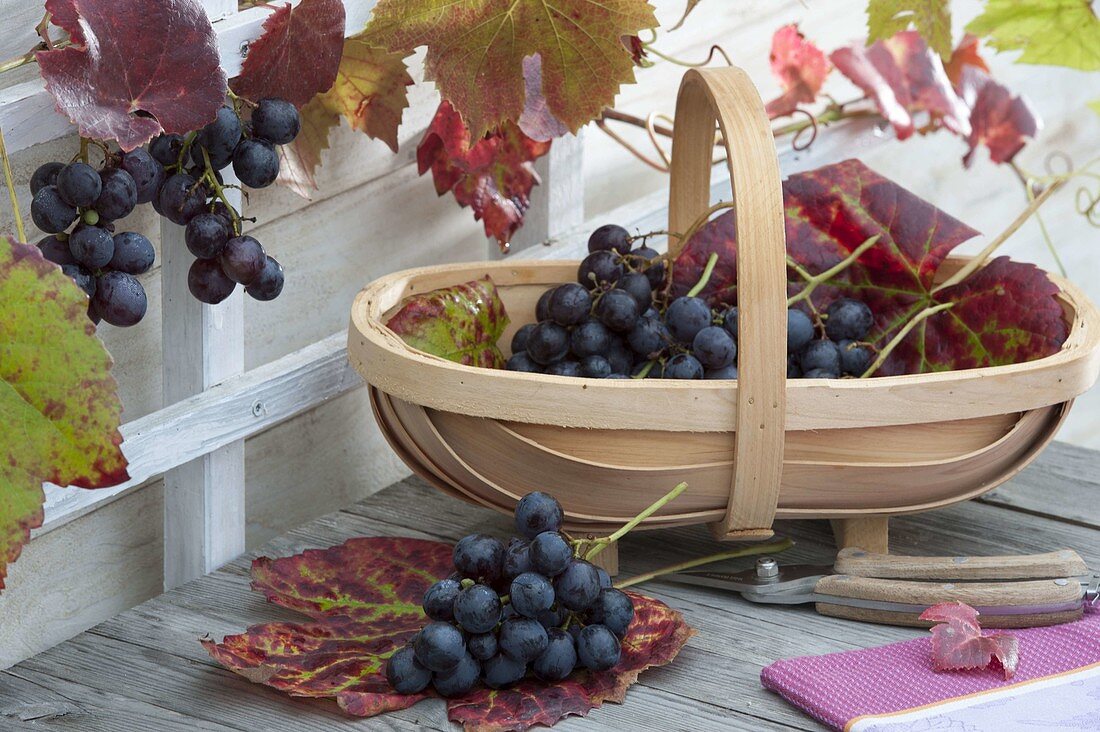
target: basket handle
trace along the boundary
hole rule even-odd
[[[712,527],[719,538],[735,540],[769,539],[778,501],[782,474],[785,425],[786,334],[786,253],[782,188],[774,140],[762,101],[750,78],[739,68],[687,70],[680,87],[675,118],[671,172],[669,231],[684,232],[710,207],[710,183],[716,121],[723,135],[731,181],[738,251],[737,282],[739,325],[738,371],[734,474],[725,516]],[[674,257],[685,242],[679,241],[669,247]]]

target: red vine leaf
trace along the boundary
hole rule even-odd
[[[399,695],[390,688],[384,676],[385,661],[427,622],[419,606],[426,587],[452,571],[452,548],[447,544],[403,538],[358,538],[326,550],[309,550],[296,556],[272,560],[264,557],[253,562],[253,586],[274,603],[306,614],[314,622],[300,623],[277,622],[253,626],[242,634],[228,636],[220,643],[204,638],[202,644],[217,662],[245,677],[295,696],[334,698],[350,714],[367,717],[413,705],[429,695]],[[669,663],[694,632],[679,613],[652,598],[630,592],[635,605],[635,617],[623,642],[623,657],[618,667],[600,674],[577,673],[561,683],[549,685],[529,679],[506,691],[477,690],[463,698],[448,700],[450,719],[464,724],[467,730],[493,731],[524,730],[537,724],[551,725],[567,715],[582,715],[606,701],[622,702],[626,689],[644,669]]]
[[[773,118],[790,114],[802,103],[808,104],[814,101],[832,67],[825,55],[816,45],[809,41],[799,32],[796,23],[780,27],[773,35],[770,56],[770,62],[773,73],[779,80],[784,92],[781,96],[769,102],[766,107],[769,116]]]
[[[995,660],[1003,667],[1005,680],[1011,679],[1015,673],[1019,659],[1018,640],[1010,634],[999,632],[983,636],[978,619],[979,611],[961,602],[939,604],[926,609],[919,618],[936,624],[931,628],[933,668],[937,671],[947,671],[985,669]]]
[[[225,97],[226,81],[219,62],[215,33],[201,4],[195,0],[166,0],[154,4],[140,0],[47,0],[45,7],[53,22],[68,33],[73,45],[60,49],[35,53],[48,90],[55,99],[58,111],[70,119],[84,136],[101,140],[116,140],[124,151],[132,150],[162,132],[182,134],[199,128],[214,118]]]
[[[958,91],[964,68],[972,66],[988,73],[990,69],[980,52],[980,43],[978,38],[967,32],[953,51],[949,60],[945,65],[945,70],[954,88]]]
[[[963,67],[959,84],[960,94],[971,109],[971,131],[967,140],[969,148],[963,159],[964,165],[969,166],[978,145],[983,144],[989,148],[992,161],[996,163],[1009,162],[1041,128],[1041,122],[1021,96],[1015,95],[1005,86],[974,65]]]
[[[240,74],[231,84],[233,92],[254,102],[266,97],[280,97],[300,108],[306,105],[314,95],[330,88],[335,80],[344,38],[345,9],[341,0],[304,0],[293,8],[288,3],[277,9],[264,22],[262,35],[251,43]]]
[[[409,345],[431,354],[467,365],[491,368],[503,368],[505,360],[496,343],[510,321],[495,285],[489,277],[412,296],[406,299],[404,304],[386,325]]]
[[[435,81],[443,97],[463,116],[475,139],[500,126],[516,122],[524,111],[526,90],[523,61],[536,53],[542,58],[543,92],[551,113],[573,131],[599,116],[605,106],[610,105],[622,84],[634,82],[634,60],[621,39],[657,25],[653,9],[646,0],[560,0],[552,5],[542,0],[459,0],[442,4],[434,0],[379,0],[366,31],[368,41],[404,55],[426,45],[425,77]]]
[[[916,130],[913,113],[928,112],[936,124],[941,123],[955,133],[965,136],[970,134],[969,110],[953,89],[939,57],[931,51],[917,31],[904,31],[886,40],[878,41],[866,48],[856,45],[839,49],[830,55],[833,65],[873,99],[880,113],[894,128],[898,139],[905,140]]]
[[[551,141],[540,142],[528,137],[515,123],[505,123],[498,131],[474,139],[451,104],[443,101],[416,152],[420,175],[431,169],[438,196],[451,191],[460,205],[472,207],[476,220],[483,220],[486,235],[495,237],[503,250],[523,222],[523,217],[529,205],[530,191],[540,181],[532,162],[549,151]]]
[[[43,481],[94,489],[127,481],[126,461],[119,447],[122,439],[118,429],[122,407],[117,395],[117,385],[110,373],[112,361],[87,317],[88,298],[56,265],[44,260],[38,248],[0,236],[0,420],[5,426],[0,445],[0,590],[4,587],[7,564],[16,560],[32,529],[42,525]]]
[[[517,123],[521,131],[532,140],[544,142],[564,135],[570,131],[562,122],[553,115],[542,92],[542,64],[540,55],[535,55],[525,58],[523,63],[525,82],[525,103],[524,110]]]
[[[877,317],[869,340],[882,347],[917,313],[936,304],[955,303],[951,309],[928,318],[901,342],[876,374],[889,375],[1001,365],[1037,359],[1057,352],[1069,333],[1056,297],[1058,289],[1038,267],[996,258],[954,287],[932,293],[948,254],[977,232],[853,159],[789,177],[784,183],[787,253],[811,274],[822,272],[843,260],[866,240],[878,234],[881,238],[852,265],[813,292],[814,306],[824,309],[835,297],[848,296],[864,301]],[[714,303],[736,303],[736,248],[733,213],[726,213],[702,227],[683,249],[673,266],[673,295],[683,294],[697,281],[711,253],[719,253],[719,261],[702,295]],[[791,269],[788,274],[790,295],[802,290],[802,279]]]

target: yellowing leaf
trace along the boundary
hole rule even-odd
[[[42,525],[43,481],[89,488],[113,485],[128,479],[118,428],[121,410],[115,381],[109,372],[112,362],[87,315],[87,296],[55,265],[44,260],[38,248],[0,237],[0,444],[0,590],[4,585],[7,564],[17,559],[31,529]]]
[[[538,53],[542,59],[543,93],[551,113],[574,131],[597,116],[613,100],[622,84],[634,82],[634,60],[621,39],[657,25],[652,7],[644,0],[489,0],[379,0],[365,33],[367,41],[403,55],[427,45],[425,76],[436,82],[443,97],[460,113],[475,140],[506,122],[517,122],[525,108],[524,58]]]
[[[1022,50],[1018,63],[1064,66],[1089,71],[1100,69],[1100,20],[1087,0],[988,0],[983,13],[970,22],[966,27],[967,31],[986,38],[988,44],[999,51]]]
[[[330,89],[315,96],[300,112],[302,123],[301,131],[294,141],[280,149],[281,164],[278,182],[307,199],[316,187],[315,172],[321,163],[321,152],[329,147],[328,140],[331,129],[339,125],[341,115],[345,117],[352,128],[384,142],[396,152],[398,130],[404,109],[408,106],[407,87],[413,83],[402,56],[370,45],[358,35],[345,40],[336,80]]]
[[[868,24],[868,45],[877,40],[885,40],[913,25],[923,38],[929,47],[943,59],[950,58],[952,48],[950,11],[947,0],[870,0],[867,8]]]

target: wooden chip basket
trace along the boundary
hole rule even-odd
[[[548,287],[575,279],[576,261],[475,263],[427,267],[395,273],[370,283],[353,302],[348,358],[367,381],[376,418],[393,448],[418,475],[447,493],[508,513],[525,492],[547,489],[562,501],[570,530],[603,533],[622,524],[683,480],[691,489],[646,521],[647,528],[709,522],[720,539],[759,540],[771,536],[773,519],[833,518],[839,544],[886,552],[887,516],[933,509],[978,496],[1013,476],[1051,440],[1074,398],[1093,385],[1100,367],[1097,309],[1073,284],[1055,277],[1070,334],[1059,354],[1009,366],[863,380],[786,379],[786,280],[784,214],[779,168],[768,120],[756,89],[740,69],[688,70],[679,92],[673,148],[669,231],[685,231],[709,206],[712,146],[716,121],[726,143],[739,246],[739,336],[738,381],[595,380],[466,367],[410,348],[384,325],[407,296],[491,275],[513,321],[501,341],[505,349],[517,327],[533,320],[536,300]],[[940,267],[944,279],[968,260],[956,256]]]

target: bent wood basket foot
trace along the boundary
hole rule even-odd
[[[519,325],[534,321],[535,301],[549,287],[575,279],[577,261],[473,263],[411,269],[378,279],[360,293],[354,303],[349,334],[349,359],[368,383],[375,417],[393,448],[418,475],[445,492],[508,513],[526,491],[549,490],[562,502],[570,530],[603,533],[618,527],[684,480],[691,488],[644,523],[647,528],[709,522],[719,538],[752,540],[770,537],[774,518],[829,518],[849,521],[929,510],[980,495],[1016,474],[1051,440],[1073,399],[1094,384],[1100,364],[1097,310],[1073,284],[1055,277],[1070,334],[1060,353],[1032,362],[997,367],[863,380],[785,380],[786,270],[782,192],[774,143],[760,97],[742,70],[732,68],[687,71],[678,98],[673,154],[669,231],[684,231],[708,208],[712,147],[716,122],[725,139],[737,220],[740,341],[737,381],[597,380],[466,367],[410,348],[384,324],[410,295],[490,276],[498,287],[512,322],[500,343],[506,347]],[[956,256],[940,267],[944,279],[968,261]]]

